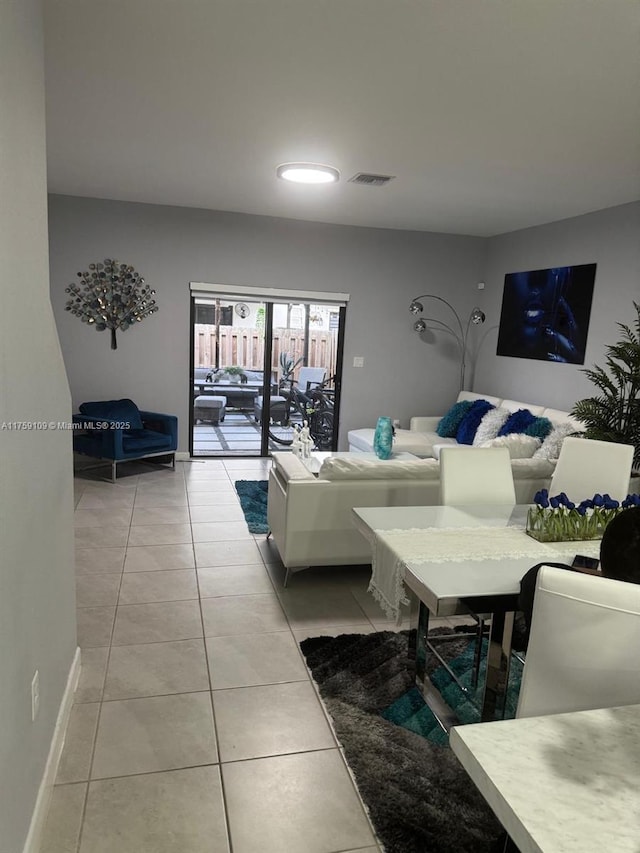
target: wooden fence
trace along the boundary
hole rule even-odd
[[[219,326],[219,367],[238,365],[247,369],[262,370],[264,357],[264,332],[260,329],[245,327]],[[307,367],[326,367],[328,377],[335,374],[337,361],[337,331],[318,331],[310,330]],[[277,378],[280,353],[287,352],[296,360],[304,354],[304,331],[281,328],[275,328],[273,332],[272,360],[271,368]],[[194,324],[194,366],[199,367],[208,367],[215,366],[216,352],[216,325]],[[300,365],[293,376],[297,377]]]

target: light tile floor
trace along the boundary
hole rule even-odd
[[[282,586],[284,571],[272,542],[248,533],[234,487],[235,479],[266,479],[270,461],[255,458],[178,462],[175,470],[124,469],[115,485],[87,473],[76,478],[76,514],[78,642],[82,650],[82,669],[40,853],[342,853],[376,853],[380,848],[297,643],[307,636],[393,629],[366,590],[370,572],[366,566],[314,569],[294,575],[287,589]]]

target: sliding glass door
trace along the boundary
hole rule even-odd
[[[345,313],[345,304],[317,301],[257,299],[255,293],[242,293],[242,298],[212,291],[192,296],[191,326],[192,358],[190,385],[192,389],[191,434],[190,450],[193,456],[265,456],[275,450],[291,450],[296,431],[307,423],[314,449],[333,450],[337,444],[343,333]]]

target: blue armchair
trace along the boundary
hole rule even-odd
[[[175,453],[177,449],[178,425],[176,416],[146,411],[140,411],[133,401],[127,398],[119,400],[88,402],[79,405],[80,414],[74,415],[73,448],[75,452],[111,462],[112,482],[116,482],[117,462],[146,459],[151,457],[170,456],[170,463],[175,469]]]

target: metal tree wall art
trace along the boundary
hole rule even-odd
[[[77,273],[80,283],[72,283],[64,291],[71,295],[66,304],[66,310],[79,317],[82,321],[94,326],[99,331],[111,329],[111,349],[117,349],[116,330],[125,331],[135,323],[158,311],[158,307],[153,297],[155,293],[133,267],[115,260],[106,259],[101,263],[91,263],[87,271]]]

